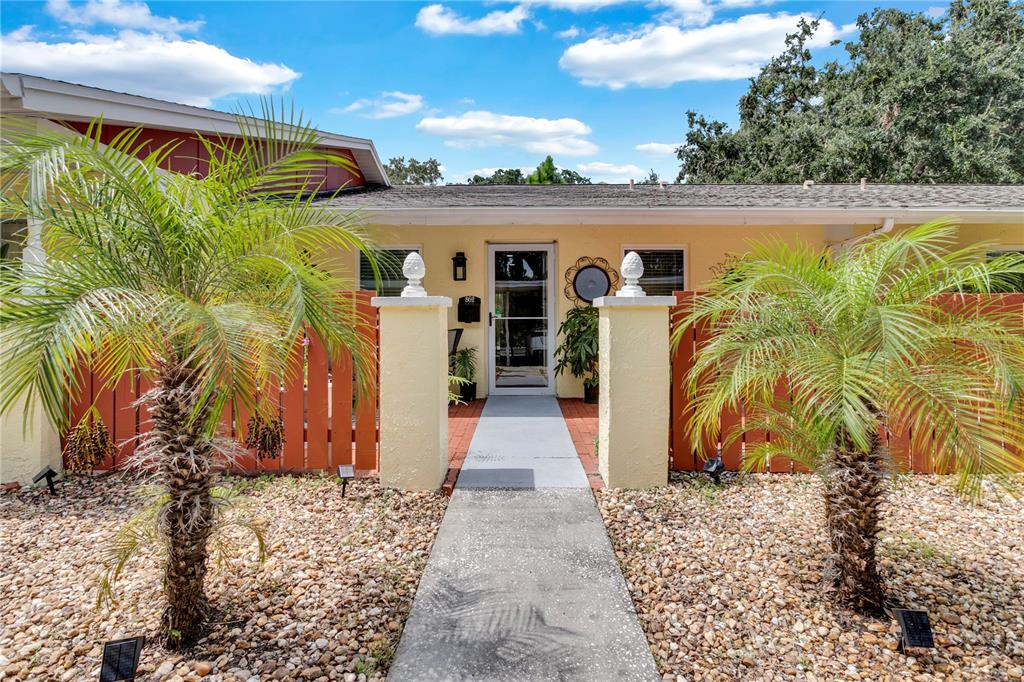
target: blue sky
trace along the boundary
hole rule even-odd
[[[685,112],[690,108],[735,124],[737,101],[757,67],[779,50],[800,15],[822,16],[820,57],[842,57],[841,48],[827,48],[828,38],[850,38],[857,15],[882,4],[938,14],[940,2],[789,2],[781,0],[658,0],[644,3],[613,0],[525,0],[521,2],[139,2],[131,0],[12,2],[2,2],[1,68],[227,110],[262,93],[282,94],[295,101],[325,130],[374,139],[381,156],[435,157],[444,165],[447,182],[461,182],[476,169],[535,166],[545,153],[552,153],[558,165],[578,170],[598,181],[622,182],[651,168],[673,181],[679,165],[670,150],[685,134]]]

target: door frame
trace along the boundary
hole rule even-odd
[[[556,340],[555,317],[554,275],[557,261],[556,244],[552,242],[531,242],[527,243],[487,243],[488,324],[487,329],[487,339],[488,395],[552,395],[556,394],[554,371],[554,345]],[[548,387],[496,387],[496,336],[493,321],[496,306],[494,261],[495,253],[501,251],[544,251],[548,253],[546,304],[547,316],[546,363],[548,375]]]

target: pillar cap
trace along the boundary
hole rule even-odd
[[[387,297],[373,297],[371,300],[371,305],[378,308],[412,308],[435,307],[451,307],[452,301],[451,297],[441,296],[419,296],[411,297],[389,296]]]
[[[597,308],[609,308],[613,307],[632,308],[640,308],[644,307],[649,308],[670,307],[676,305],[678,300],[673,296],[605,296],[594,299],[593,306]]]

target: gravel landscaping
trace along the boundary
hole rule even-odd
[[[1024,674],[1024,502],[988,491],[976,507],[955,497],[950,480],[926,475],[896,481],[886,512],[879,558],[892,600],[929,611],[936,638],[936,650],[910,649],[910,656],[897,652],[897,627],[890,621],[867,619],[832,607],[820,589],[825,550],[820,489],[816,477],[803,475],[755,475],[714,486],[701,477],[684,476],[662,489],[647,491],[597,491],[599,504],[640,618],[661,672],[670,680],[1020,680]]]
[[[186,654],[171,654],[156,644],[161,605],[159,567],[154,557],[138,556],[118,584],[117,608],[96,610],[97,577],[105,548],[123,522],[139,507],[135,481],[115,477],[99,480],[81,479],[62,485],[59,499],[39,490],[0,494],[0,541],[3,545],[0,581],[0,679],[97,680],[103,641],[146,634],[148,640],[140,667],[140,680],[273,680],[362,680],[384,678],[447,502],[441,494],[385,492],[372,480],[353,481],[344,499],[337,479],[316,476],[228,480],[244,491],[244,504],[265,521],[272,555],[262,566],[253,560],[256,544],[244,534],[226,562],[216,567],[207,584],[210,598],[220,610],[207,637]]]

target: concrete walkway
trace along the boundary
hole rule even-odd
[[[655,680],[659,678],[583,470],[554,397],[491,397],[487,401],[423,576],[388,679],[394,681],[469,680]]]

